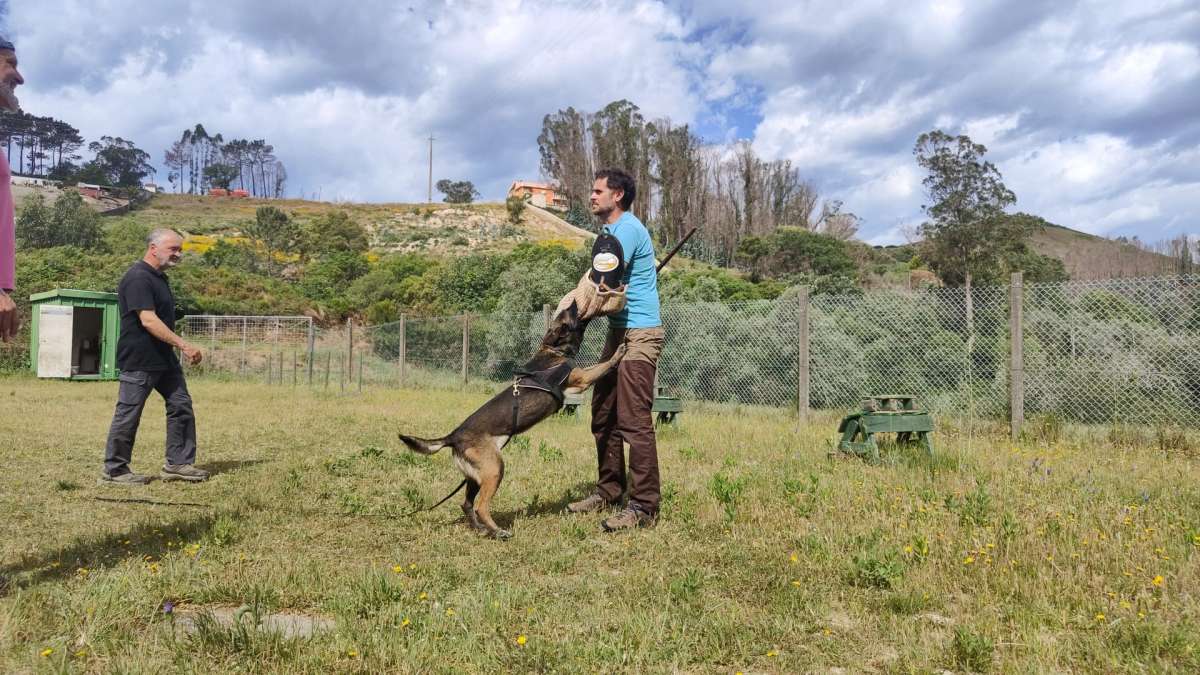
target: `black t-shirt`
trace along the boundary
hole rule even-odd
[[[161,371],[179,369],[181,364],[170,345],[154,337],[142,326],[139,316],[140,310],[152,310],[167,327],[173,330],[175,322],[174,298],[165,275],[140,259],[124,275],[118,286],[118,302],[121,320],[121,328],[117,346],[117,367],[123,371]]]

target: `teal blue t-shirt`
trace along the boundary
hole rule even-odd
[[[653,245],[649,232],[638,218],[626,211],[615,223],[604,226],[604,230],[616,237],[622,246],[624,261],[626,265],[623,281],[627,286],[627,303],[625,309],[609,318],[613,323],[630,328],[649,328],[661,326],[660,305],[657,287],[656,263]]]

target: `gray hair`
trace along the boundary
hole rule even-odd
[[[182,238],[182,237],[176,230],[169,228],[155,228],[149,232],[146,238],[146,242],[147,246],[160,243],[165,238],[172,235]]]

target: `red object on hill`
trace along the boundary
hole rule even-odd
[[[220,197],[229,196],[229,191],[225,189],[219,188],[211,188],[209,192],[209,196]]]
[[[249,192],[244,189],[235,189],[230,192],[230,196],[237,198],[245,198],[249,197]]]

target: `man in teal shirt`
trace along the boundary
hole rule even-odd
[[[617,505],[628,487],[628,498],[625,509],[601,522],[605,532],[653,525],[656,520],[660,498],[660,479],[651,409],[655,395],[654,387],[656,366],[664,341],[657,287],[656,264],[653,243],[647,229],[629,210],[636,196],[635,180],[620,169],[606,169],[596,173],[590,201],[592,212],[621,244],[625,268],[623,281],[626,285],[627,303],[625,309],[609,318],[609,333],[600,360],[606,360],[622,344],[626,344],[626,353],[619,366],[594,384],[592,409],[592,431],[596,441],[598,464],[598,478],[595,491],[586,498],[568,505],[568,511],[576,513],[599,512]],[[623,445],[629,443],[628,486]]]

